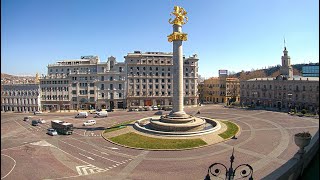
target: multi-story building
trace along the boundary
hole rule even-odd
[[[97,107],[101,109],[105,109],[124,108],[126,107],[126,99],[125,101],[126,93],[126,67],[124,62],[117,62],[115,57],[111,56],[106,63],[99,63],[97,69],[97,76],[95,84],[97,96]]]
[[[82,56],[80,59],[59,61],[54,64],[48,65],[48,74],[42,77],[40,82],[41,90],[41,95],[43,107],[44,110],[79,109],[103,109],[107,107],[112,108],[122,108],[124,105],[124,96],[125,92],[124,88],[125,84],[125,74],[124,70],[125,66],[124,63],[117,63],[114,57],[110,57],[106,63],[100,63],[99,56]],[[114,81],[116,86],[111,89],[106,87],[112,87]]]
[[[319,63],[316,63],[312,64],[304,65],[302,68],[302,76],[305,77],[319,77]]]
[[[205,103],[224,103],[239,102],[240,100],[240,82],[238,78],[228,78],[227,75],[227,70],[219,70],[219,77],[214,77],[204,80],[203,85],[202,91],[203,95],[200,96],[203,97],[202,102]]]
[[[172,105],[173,85],[172,81],[173,67],[172,53],[156,52],[146,52],[134,51],[133,53],[129,53],[124,57],[127,71],[127,103],[128,107],[133,106],[142,106],[163,105],[165,106]],[[183,57],[184,61],[183,67],[184,71],[184,105],[195,105],[199,103],[198,100],[197,82],[198,76],[198,58],[196,54],[187,58]]]
[[[1,85],[1,111],[16,111],[14,112],[36,111],[40,110],[41,106],[40,95],[40,90],[39,83],[35,83],[31,84],[7,84]]]
[[[288,51],[284,48],[282,59],[282,68],[281,74],[275,78],[258,78],[252,79],[245,81],[241,81],[241,93],[240,97],[242,105],[252,105],[266,107],[272,107],[282,109],[286,109],[297,108],[298,110],[305,109],[309,110],[314,111],[318,110],[319,106],[319,77],[307,77],[293,76],[290,62],[290,58],[288,55]]]

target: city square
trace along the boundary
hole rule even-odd
[[[101,2],[62,2],[35,3],[31,6],[25,2],[5,1],[5,34],[0,36],[11,40],[5,46],[4,71],[13,73],[37,71],[35,76],[18,76],[1,73],[1,179],[114,179],[118,180],[145,179],[206,179],[250,179],[276,180],[318,179],[315,168],[319,163],[319,64],[307,60],[318,60],[318,53],[314,49],[313,41],[312,14],[308,14],[295,23],[299,14],[294,8],[300,8],[308,12],[315,2],[303,4],[299,2],[289,4],[293,7],[288,9],[286,3],[273,2],[276,8],[272,16],[265,3],[249,3],[253,11],[246,11],[246,3],[221,3],[207,1],[207,5],[195,3],[137,3]],[[76,53],[104,54],[108,48],[105,62],[97,55],[84,55],[74,59]],[[14,49],[27,42],[28,46],[19,51],[28,52],[23,59]],[[292,13],[292,17],[286,14],[281,22],[276,14],[283,12],[281,6]],[[29,22],[32,16],[34,26],[26,26],[24,33],[20,28],[24,21]],[[274,32],[275,27],[279,30],[268,38],[265,34]],[[95,9],[90,13],[84,13],[80,10]],[[259,39],[263,38],[254,46],[251,41]],[[283,32],[289,32],[287,43]],[[31,57],[36,48],[39,55]],[[296,35],[300,28],[305,34]],[[304,37],[302,42],[298,43],[298,37]],[[283,44],[275,43],[283,38]],[[243,70],[250,67],[251,71]],[[57,13],[56,8],[62,10]]]
[[[109,117],[97,119],[97,124],[89,128],[81,127],[83,120],[74,118],[75,112],[48,113],[34,116],[34,118],[43,118],[48,122],[53,119],[64,119],[75,124],[74,134],[68,136],[50,136],[45,133],[50,124],[44,124],[34,127],[28,122],[23,121],[24,113],[1,113],[1,127],[2,147],[1,152],[2,178],[6,175],[6,179],[116,179],[203,179],[207,173],[207,169],[213,162],[220,162],[229,167],[229,159],[234,147],[235,165],[247,163],[254,168],[253,179],[262,179],[292,158],[299,148],[293,143],[293,135],[299,132],[308,131],[315,137],[319,126],[318,119],[293,116],[286,113],[232,108],[226,108],[220,105],[206,105],[199,107],[186,107],[185,112],[195,114],[199,109],[202,115],[213,118],[229,120],[236,123],[240,126],[240,130],[235,139],[230,139],[220,143],[190,150],[178,151],[160,151],[140,150],[132,148],[127,148],[113,144],[101,137],[104,127],[110,127],[115,124],[129,120],[134,120],[153,115],[154,111],[131,112],[117,111],[109,113]]]

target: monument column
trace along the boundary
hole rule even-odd
[[[186,116],[186,114],[183,109],[184,105],[183,103],[184,98],[183,83],[183,54],[182,41],[186,41],[187,39],[187,34],[183,33],[182,30],[182,25],[186,23],[188,19],[186,16],[187,12],[181,7],[177,6],[175,6],[173,11],[172,14],[176,16],[174,20],[169,19],[169,23],[174,25],[173,26],[173,33],[168,36],[168,40],[169,42],[173,42],[173,109],[171,113],[170,112],[170,116],[174,116],[181,117]]]

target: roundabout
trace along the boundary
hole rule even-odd
[[[99,119],[96,125],[88,129],[82,128],[82,119],[74,119],[74,113],[57,113],[38,115],[48,122],[54,119],[63,119],[73,123],[77,127],[72,135],[66,136],[49,136],[45,134],[48,127],[44,123],[35,128],[22,120],[25,114],[1,113],[1,126],[2,144],[1,153],[11,157],[17,161],[13,169],[13,161],[9,158],[2,158],[2,169],[4,175],[9,174],[3,179],[91,179],[101,179],[105,178],[116,179],[161,179],[202,179],[206,176],[208,167],[215,162],[219,162],[229,166],[229,158],[234,147],[234,165],[248,163],[253,167],[253,179],[262,179],[287,162],[299,150],[294,141],[294,135],[300,132],[309,131],[312,137],[316,137],[319,127],[318,119],[292,116],[284,113],[265,111],[261,110],[229,109],[219,105],[207,105],[196,108],[185,107],[186,114],[194,114],[200,109],[202,116],[220,121],[227,120],[238,125],[240,130],[235,137],[224,140],[221,136],[202,135],[201,139],[208,144],[212,142],[219,142],[197,148],[182,150],[153,151],[145,149],[129,148],[112,143],[104,139],[118,136],[122,134],[130,133],[130,128],[134,130],[133,125],[137,120],[152,117],[154,112],[150,111],[136,112],[112,112],[109,117]],[[91,136],[91,132],[95,135],[101,134],[108,128],[126,122],[131,120],[131,125],[106,133],[106,137],[96,136]],[[221,134],[227,126],[221,123]],[[51,146],[41,146],[40,142],[45,142]],[[157,138],[162,136],[150,135],[150,137]],[[175,137],[166,137],[170,139],[178,139]]]

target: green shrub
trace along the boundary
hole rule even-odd
[[[302,109],[301,112],[302,114],[306,114],[308,112],[304,109]]]

